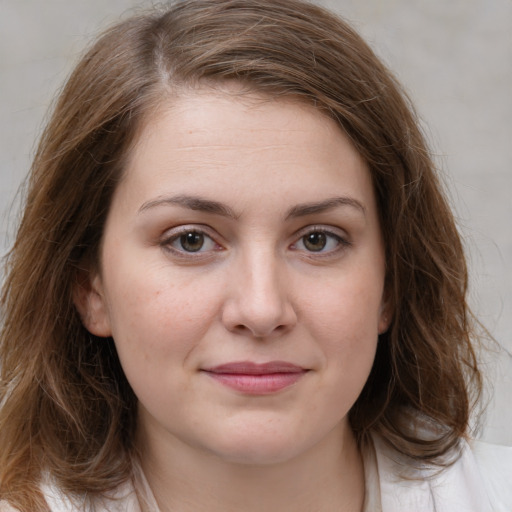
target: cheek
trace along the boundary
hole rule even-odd
[[[331,412],[335,418],[346,417],[352,407],[360,395],[369,376],[374,362],[378,339],[376,320],[372,321],[371,316],[376,316],[375,307],[369,308],[367,302],[352,297],[343,301],[331,302],[329,307],[324,308],[322,316],[319,312],[317,319],[321,320],[316,324],[316,331],[313,335],[322,347],[322,351],[324,370],[318,395],[322,397],[320,405]]]
[[[368,286],[369,279],[357,279],[355,275],[350,279],[334,282],[305,305],[305,314],[308,318],[309,329],[313,338],[321,344],[326,366],[331,367],[334,371],[329,374],[332,378],[341,378],[345,380],[353,380],[355,384],[365,382],[372,366],[377,345],[382,292],[382,287],[378,284],[374,286]],[[376,279],[375,283],[381,282]]]
[[[219,298],[214,292],[216,287],[208,286],[200,278],[192,282],[182,279],[165,267],[146,268],[138,272],[133,271],[126,273],[121,266],[110,270],[108,286],[108,302],[113,336],[124,369],[127,374],[147,371],[155,376],[160,375],[173,365],[183,364],[188,354],[198,346],[217,314]]]
[[[175,279],[165,278],[162,272],[145,272],[142,279],[133,275],[128,279],[111,281],[110,311],[112,322],[112,332],[118,354],[126,377],[139,401],[156,411],[168,408],[173,402],[177,408],[189,384],[188,376],[192,375],[191,368],[195,353],[200,349],[206,333],[216,314],[216,304],[215,297],[205,296],[198,301],[199,283],[186,286]]]
[[[309,299],[303,303],[302,310],[304,315],[308,317],[312,323],[322,330],[327,338],[336,338],[342,335],[346,338],[362,341],[369,336],[377,335],[382,306],[383,285],[381,277],[375,279],[370,275],[360,277],[354,274],[347,278],[331,279],[328,285],[321,288],[313,295],[309,294]]]

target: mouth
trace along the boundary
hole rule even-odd
[[[255,395],[266,395],[276,393],[289,387],[298,382],[309,370],[288,362],[282,361],[276,361],[260,364],[247,361],[234,362],[200,370],[219,383],[244,394]]]

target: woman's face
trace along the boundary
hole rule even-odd
[[[116,190],[107,220],[101,252],[101,272],[92,278],[90,288],[77,294],[77,302],[88,330],[100,336],[113,336],[126,375],[139,401],[139,428],[149,446],[212,454],[228,461],[261,464],[288,460],[348,432],[347,414],[360,393],[372,367],[379,332],[387,328],[384,294],[385,260],[373,188],[368,168],[335,123],[311,107],[289,100],[270,101],[258,96],[236,96],[211,90],[191,93],[169,104],[147,123],[127,165],[125,176]]]

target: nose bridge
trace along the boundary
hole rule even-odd
[[[234,274],[230,280],[232,285],[226,313],[227,324],[230,329],[249,333],[256,337],[267,337],[275,333],[284,331],[295,323],[295,314],[290,300],[289,285],[286,275],[286,266],[273,247],[254,243],[252,247],[240,254]]]
[[[279,270],[279,263],[277,257],[274,252],[267,248],[251,251],[246,257],[244,262],[246,277],[246,289],[244,295],[249,308],[254,308],[255,312],[268,313],[274,313],[282,307],[282,294]]]

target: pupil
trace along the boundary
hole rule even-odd
[[[182,246],[186,251],[191,252],[195,252],[199,251],[202,247],[204,243],[204,235],[200,233],[196,232],[189,232],[180,236],[180,241]]]
[[[325,233],[319,232],[314,232],[316,233],[311,233],[305,236],[303,240],[306,248],[311,251],[320,251],[325,248],[327,241]]]

